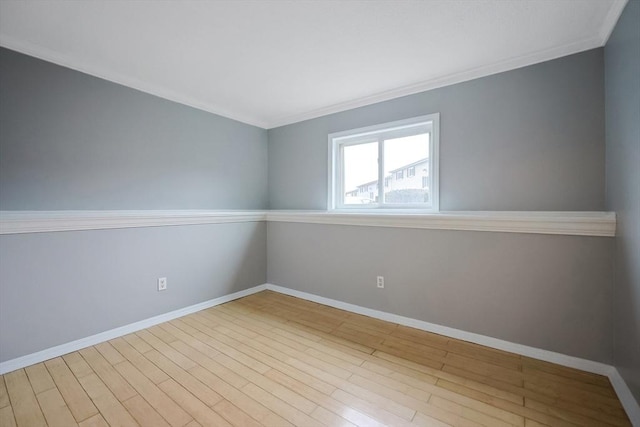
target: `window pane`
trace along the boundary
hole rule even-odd
[[[430,132],[417,135],[385,140],[384,145],[384,172],[385,182],[389,181],[384,190],[384,202],[390,204],[418,204],[431,203],[429,189],[430,182],[429,175],[429,145]]]
[[[358,205],[376,203],[378,199],[378,142],[369,143],[354,145],[348,145],[343,147],[343,187],[345,191],[343,204]]]

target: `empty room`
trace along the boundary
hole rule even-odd
[[[0,0],[0,427],[181,426],[436,426],[640,426],[640,0]]]

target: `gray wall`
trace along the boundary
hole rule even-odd
[[[389,228],[283,223],[268,223],[268,282],[346,302],[527,345],[611,364],[611,302],[612,240],[608,238],[458,231],[395,229]],[[376,275],[385,276],[385,289],[376,289]]]
[[[261,222],[186,226],[5,235],[0,237],[0,361],[8,360],[164,313],[265,283],[266,259],[266,224]],[[158,277],[168,277],[168,290],[157,292]]]
[[[329,133],[437,112],[441,112],[440,165],[440,210],[604,210],[604,128],[603,49],[596,49],[582,53],[508,72],[269,130],[269,196],[271,209],[326,209],[327,175],[327,137]]]
[[[169,101],[5,49],[0,49],[0,210],[237,209],[259,209],[267,207],[267,131]],[[266,279],[266,225],[262,223],[208,225],[14,235],[0,236],[0,362],[264,283]],[[168,291],[157,292],[157,277],[168,277]]]
[[[203,209],[259,209],[267,207],[267,130],[217,116],[5,49],[0,49],[0,210]]]
[[[600,210],[604,208],[604,128],[603,49],[599,49],[546,63],[279,128],[268,132],[215,116],[5,50],[0,50],[0,209],[129,209],[266,208],[266,162],[269,155],[269,197],[272,208],[326,208],[327,133],[439,111],[441,115],[441,205],[443,210]],[[582,237],[374,228],[276,223],[272,224],[234,224],[0,236],[0,360],[6,360],[267,281],[340,300],[516,342],[610,363],[612,239]],[[169,278],[169,292],[157,293],[155,280],[163,275]],[[388,286],[382,293],[375,288],[373,277],[385,274]]]
[[[585,237],[379,228],[272,223],[268,225],[268,282],[343,301],[540,348],[607,363],[612,362],[612,257],[613,239]],[[441,112],[440,201],[442,210],[603,210],[605,201],[604,52],[600,48],[544,63],[270,130],[269,135],[269,192],[271,209],[326,209],[328,133],[436,112]],[[386,276],[387,289],[380,291],[374,287],[377,274]]]
[[[640,1],[629,1],[605,49],[606,129],[606,163],[607,209],[617,211],[617,235],[615,241],[614,332],[614,362],[638,402],[640,402]]]

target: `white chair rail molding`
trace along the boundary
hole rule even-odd
[[[280,210],[235,211],[229,210],[174,210],[168,211],[149,210],[145,211],[0,211],[0,234],[13,234],[148,227],[268,221],[380,227],[521,233],[615,237],[616,217],[614,212],[606,212],[482,211],[476,212],[470,211],[427,213],[390,213]]]

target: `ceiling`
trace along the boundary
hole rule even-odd
[[[113,1],[101,0],[73,1],[0,0],[0,45],[175,101],[266,129],[512,69],[604,45],[627,0],[366,0],[319,0]]]

